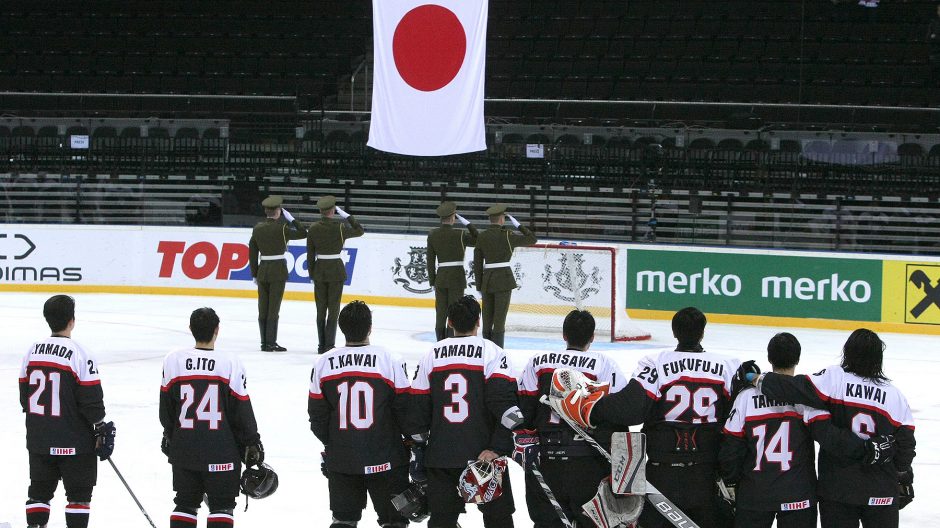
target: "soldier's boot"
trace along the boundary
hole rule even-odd
[[[267,326],[266,331],[268,351],[275,352],[283,352],[288,349],[277,344],[278,326],[279,318],[274,317],[267,320]]]
[[[331,325],[328,321],[326,334],[324,338],[324,348],[323,353],[327,352],[335,348],[335,340],[337,325],[334,320]]]
[[[497,345],[502,348],[504,345],[504,340],[505,332],[492,332],[491,335],[490,340]]]
[[[436,340],[439,341],[444,340],[447,335],[447,333],[446,329],[439,328],[435,328]]]
[[[322,354],[327,350],[324,350],[325,346],[325,323],[318,320],[316,324],[317,324],[318,348],[318,354]]]
[[[261,342],[260,351],[268,351],[268,345],[266,337],[267,321],[263,319],[258,319]]]

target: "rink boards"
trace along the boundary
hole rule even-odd
[[[625,308],[633,319],[664,319],[683,306],[697,305],[715,322],[841,329],[863,326],[882,331],[940,334],[940,258],[838,253],[666,246],[617,244],[619,252],[617,279],[626,293]],[[256,295],[248,267],[248,229],[111,226],[81,226],[0,224],[0,291],[82,292],[168,294],[251,297]],[[371,234],[348,241],[342,255],[348,277],[343,299],[357,298],[384,305],[433,307],[433,291],[428,283],[424,236]],[[584,259],[586,283],[559,282],[551,271],[561,264],[517,255],[513,264],[521,291],[513,296],[520,309],[550,310],[575,294],[588,306],[610,310],[611,278]],[[307,271],[307,252],[303,241],[292,242],[285,257],[290,273],[286,299],[313,300],[312,288]]]

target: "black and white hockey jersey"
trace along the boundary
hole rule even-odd
[[[572,369],[584,373],[587,378],[597,382],[609,384],[609,394],[617,393],[626,386],[627,380],[615,361],[598,352],[569,349],[563,352],[549,352],[537,354],[528,361],[522,373],[519,385],[519,403],[525,417],[527,426],[539,432],[541,453],[548,458],[578,456],[596,456],[598,452],[582,438],[574,434],[571,428],[563,422],[550,407],[541,403],[540,398],[549,392],[554,371],[561,368]],[[592,431],[593,438],[609,449],[612,428],[601,427]]]
[[[725,437],[720,450],[720,473],[727,483],[737,482],[737,507],[757,511],[793,511],[811,508],[816,502],[815,440],[819,442],[822,449],[850,460],[860,460],[864,455],[864,441],[846,429],[840,429],[834,426],[829,412],[800,405],[793,405],[771,399],[761,394],[755,388],[748,388],[738,395],[724,427]]]
[[[164,433],[170,440],[169,459],[172,464],[190,470],[215,472],[235,470],[245,448],[258,442],[260,438],[248,391],[245,370],[237,357],[214,350],[190,348],[171,352],[164,360],[159,413]]]
[[[31,346],[22,363],[19,375],[19,390],[21,407],[26,416],[27,448],[31,453],[64,456],[94,453],[94,442],[93,424],[102,421],[106,415],[96,361],[81,345],[69,338],[52,336]]]
[[[318,358],[312,371],[308,402],[308,413],[312,431],[325,446],[327,468],[331,471],[348,474],[375,474],[408,464],[409,454],[403,443],[404,424],[408,418],[409,383],[406,364],[400,356],[378,346],[367,345],[335,348]]]
[[[693,352],[668,350],[642,358],[625,389],[599,400],[591,414],[592,424],[621,426],[644,423],[643,431],[647,436],[648,455],[651,461],[671,463],[714,462],[717,458],[720,427],[730,409],[731,380],[740,364],[739,359],[708,352]]]
[[[848,461],[834,453],[823,450],[820,454],[818,495],[822,498],[854,505],[885,505],[895,503],[898,495],[898,470],[905,471],[909,469],[915,454],[914,423],[910,408],[904,395],[889,382],[878,383],[846,371],[837,364],[812,375],[800,375],[793,377],[769,373],[762,376],[758,388],[765,396],[779,400],[824,409],[830,412],[835,426],[853,431],[858,437],[866,439],[876,435],[894,435],[897,443],[897,453],[892,464],[871,465]]]
[[[502,454],[512,453],[512,439],[505,418],[510,411],[518,411],[517,382],[510,369],[504,350],[490,341],[477,336],[448,338],[436,343],[419,364],[412,385],[411,433],[429,434],[428,446],[425,452],[425,466],[440,468],[462,468],[486,449]]]

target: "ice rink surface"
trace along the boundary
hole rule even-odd
[[[170,468],[160,450],[161,429],[157,415],[162,359],[168,351],[193,345],[187,328],[190,311],[201,306],[213,306],[222,320],[217,349],[239,354],[248,371],[248,384],[268,461],[278,473],[281,483],[276,495],[261,501],[252,501],[246,513],[242,496],[235,514],[236,525],[260,528],[286,526],[327,527],[330,520],[326,480],[319,472],[320,444],[310,431],[306,411],[309,376],[316,349],[313,302],[286,301],[282,307],[279,343],[290,350],[285,353],[260,353],[254,299],[77,294],[77,324],[72,337],[95,355],[99,364],[108,416],[118,427],[114,460],[159,528],[167,527],[173,506]],[[940,483],[940,392],[932,385],[940,382],[940,338],[897,334],[881,334],[887,345],[885,373],[903,390],[913,408],[918,444],[915,472],[916,501],[901,513],[901,526],[937,526],[940,504],[936,499]],[[22,359],[32,342],[50,335],[40,310],[48,294],[4,293],[0,295],[0,318],[3,322],[0,368],[4,382],[0,384],[0,450],[4,455],[5,478],[0,500],[0,522],[24,527],[28,469],[23,416],[18,403],[17,377]],[[798,336],[804,352],[797,372],[808,373],[839,362],[841,347],[849,332],[713,324],[707,327],[703,345],[709,350],[755,360],[766,370],[766,342],[777,332],[787,330]],[[372,342],[403,354],[411,369],[433,340],[433,310],[374,306]],[[92,504],[91,527],[147,527],[147,523],[107,463],[102,462]],[[638,359],[653,349],[674,345],[667,321],[640,321],[653,334],[652,342],[620,344],[598,343],[594,348],[615,357],[627,374],[632,372]],[[534,352],[564,349],[559,335],[507,336],[506,347],[519,369]],[[517,527],[531,526],[525,509],[521,471],[513,464]],[[60,486],[54,502],[49,528],[64,527],[64,493]],[[482,527],[482,518],[473,506],[461,520],[462,527]],[[375,514],[366,509],[360,527],[374,526]],[[206,511],[202,508],[199,525],[204,527]]]

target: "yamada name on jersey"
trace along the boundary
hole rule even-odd
[[[435,359],[439,359],[455,357],[464,357],[474,359],[483,359],[483,347],[478,345],[469,344],[452,344],[439,347],[433,349]]]

